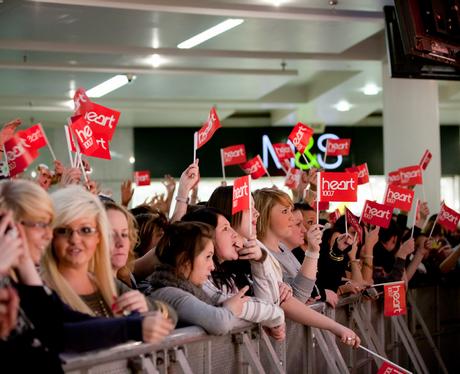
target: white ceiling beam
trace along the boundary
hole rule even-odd
[[[87,6],[127,10],[150,11],[220,16],[247,18],[260,18],[267,19],[317,21],[346,21],[383,22],[383,12],[379,11],[342,10],[331,7],[327,9],[299,7],[260,5],[253,4],[216,2],[197,0],[135,0],[131,1],[119,0],[28,0],[33,2],[79,6]]]

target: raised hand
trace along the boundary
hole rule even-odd
[[[121,184],[120,188],[121,190],[121,204],[126,207],[128,207],[134,193],[134,189],[132,187],[132,181],[130,180],[124,180]]]
[[[249,286],[244,286],[238,293],[231,297],[226,300],[223,304],[223,306],[231,311],[235,316],[239,317],[242,313],[244,304],[249,300],[249,297],[244,295],[249,290]]]

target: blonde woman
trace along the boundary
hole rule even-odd
[[[93,315],[108,317],[123,313],[128,314],[135,311],[142,313],[148,311],[148,306],[144,296],[140,292],[130,290],[120,282],[114,280],[110,258],[110,248],[109,225],[106,213],[102,204],[97,197],[86,191],[81,186],[70,186],[54,192],[51,196],[56,210],[55,227],[51,246],[46,250],[42,263],[43,277],[46,283],[57,292],[64,301],[75,310]]]

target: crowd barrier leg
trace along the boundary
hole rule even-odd
[[[243,354],[248,361],[249,365],[251,369],[254,373],[262,374],[266,372],[263,367],[258,354],[249,336],[244,332],[233,335],[234,342],[239,345],[242,349]]]
[[[339,349],[336,344],[335,337],[330,335],[332,334],[327,331],[323,331],[316,328],[312,328],[312,331],[318,343],[321,352],[331,372],[335,374],[349,373],[349,369],[342,356]]]
[[[261,341],[268,353],[268,357],[271,362],[271,367],[276,373],[280,374],[284,374],[285,372],[285,359],[280,359],[275,351],[275,350],[272,345],[268,336],[262,328],[261,331]]]
[[[193,374],[193,371],[188,361],[184,352],[184,347],[175,347],[174,349],[170,350],[170,354],[171,362],[176,363],[178,364],[184,374]]]

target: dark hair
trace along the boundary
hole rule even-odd
[[[215,208],[207,207],[201,207],[196,209],[191,212],[189,212],[182,217],[182,221],[186,221],[188,222],[193,221],[205,223],[210,225],[214,228],[216,228],[218,223],[218,216],[220,215],[225,216],[222,212]]]
[[[134,251],[138,256],[141,256],[151,249],[150,247],[155,229],[159,229],[164,231],[165,228],[168,224],[168,219],[165,214],[159,211],[153,210],[153,214],[152,211],[145,213],[140,213],[134,216],[138,226],[138,231],[139,239]]]
[[[379,241],[382,243],[387,243],[392,237],[396,236],[398,242],[400,241],[402,234],[401,230],[397,224],[394,220],[391,220],[389,225],[387,229],[381,228],[379,231]]]
[[[298,203],[294,203],[294,206],[293,211],[298,211],[296,210],[305,211],[315,211],[315,209],[308,204],[306,203],[296,202]]]
[[[242,216],[242,212],[239,212],[234,215],[232,215],[233,186],[220,186],[215,189],[212,194],[207,203],[207,206],[210,207],[217,208],[227,219],[231,224],[233,228],[241,226]]]
[[[169,265],[175,269],[176,275],[180,275],[178,271],[188,264],[193,268],[194,259],[203,251],[206,240],[214,240],[214,230],[210,225],[199,222],[176,222],[165,228],[164,233],[157,246],[156,253],[160,262]]]

